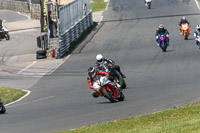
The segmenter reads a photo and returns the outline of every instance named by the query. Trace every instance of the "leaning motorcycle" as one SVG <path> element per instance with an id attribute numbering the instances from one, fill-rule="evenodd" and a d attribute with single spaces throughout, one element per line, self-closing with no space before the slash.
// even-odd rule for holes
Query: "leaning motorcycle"
<path id="1" fill-rule="evenodd" d="M 4 107 L 2 100 L 1 102 L 1 100 L 0 98 L 0 114 L 4 114 L 6 111 L 5 105 Z"/>
<path id="2" fill-rule="evenodd" d="M 149 10 L 151 7 L 151 1 L 153 0 L 145 0 L 146 2 L 146 4 Z"/>
<path id="3" fill-rule="evenodd" d="M 120 91 L 119 90 L 117 87 L 117 85 L 115 85 L 115 87 L 110 87 L 114 85 L 112 84 L 116 84 L 115 83 L 110 81 L 106 76 L 98 75 L 98 76 L 94 83 L 93 82 L 93 87 L 95 91 L 96 91 L 101 95 L 99 96 L 104 96 L 106 98 L 111 102 L 123 101 L 125 97 L 123 93 Z"/>
<path id="4" fill-rule="evenodd" d="M 181 27 L 182 35 L 183 35 L 185 40 L 188 40 L 189 33 L 190 25 L 189 27 L 188 23 L 183 23 L 182 25 L 181 23 Z"/>
<path id="5" fill-rule="evenodd" d="M 166 51 L 168 44 L 167 45 L 168 41 L 168 36 L 165 32 L 164 34 L 158 34 L 158 41 L 160 48 L 164 51 L 162 52 L 166 52 Z"/>

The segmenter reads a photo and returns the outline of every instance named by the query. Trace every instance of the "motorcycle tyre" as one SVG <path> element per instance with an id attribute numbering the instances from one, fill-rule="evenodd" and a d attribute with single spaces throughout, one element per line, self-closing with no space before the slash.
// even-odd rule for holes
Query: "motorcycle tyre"
<path id="1" fill-rule="evenodd" d="M 161 43 L 160 46 L 163 52 L 166 52 L 167 46 L 166 47 L 164 43 L 162 44 L 164 47 L 161 46 Z"/>
<path id="2" fill-rule="evenodd" d="M 117 102 L 117 101 L 111 93 L 105 89 L 102 90 L 105 96 L 103 97 L 107 98 L 110 102 L 113 102 L 111 103 Z"/>
<path id="3" fill-rule="evenodd" d="M 10 40 L 10 35 L 8 34 L 6 35 L 5 36 L 6 40 Z"/>
<path id="4" fill-rule="evenodd" d="M 2 105 L 2 107 L 0 111 L 0 114 L 4 114 L 6 112 L 6 108 Z"/>
<path id="5" fill-rule="evenodd" d="M 124 101 L 125 96 L 124 96 L 123 92 L 120 92 L 120 98 L 117 99 L 120 101 Z"/>
<path id="6" fill-rule="evenodd" d="M 40 55 L 46 55 L 47 51 L 45 50 L 39 50 L 35 52 L 37 53 L 35 54 Z"/>
<path id="7" fill-rule="evenodd" d="M 151 9 L 151 3 L 149 3 L 151 2 L 147 3 L 148 7 L 148 9 Z"/>
<path id="8" fill-rule="evenodd" d="M 164 53 L 165 51 L 166 53 L 166 47 L 165 47 L 162 49 Z"/>
<path id="9" fill-rule="evenodd" d="M 125 89 L 127 85 L 126 84 L 125 80 L 123 80 L 123 85 L 120 87 L 123 89 Z"/>
<path id="10" fill-rule="evenodd" d="M 38 55 L 37 54 L 36 59 L 43 59 L 47 58 L 46 54 L 45 56 Z"/>
<path id="11" fill-rule="evenodd" d="M 185 35 L 184 38 L 186 40 L 188 40 L 188 35 Z"/>

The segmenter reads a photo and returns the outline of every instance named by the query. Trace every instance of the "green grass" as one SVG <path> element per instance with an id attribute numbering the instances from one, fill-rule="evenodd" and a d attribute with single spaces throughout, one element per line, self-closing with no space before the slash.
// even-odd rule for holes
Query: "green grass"
<path id="1" fill-rule="evenodd" d="M 105 9 L 107 5 L 107 2 L 104 2 L 104 0 L 91 0 L 91 7 L 93 12 L 101 11 Z"/>
<path id="2" fill-rule="evenodd" d="M 111 122 L 104 123 L 96 125 L 92 125 L 71 130 L 56 132 L 57 133 L 200 133 L 200 103 L 194 103 L 196 104 L 192 104 L 186 105 L 182 107 L 177 108 L 175 107 L 171 109 L 160 112 L 154 114 L 150 114 L 137 117 L 129 118 L 118 120 Z"/>
<path id="3" fill-rule="evenodd" d="M 78 44 L 79 44 L 85 39 L 88 34 L 90 34 L 91 31 L 97 26 L 97 22 L 93 22 L 93 26 L 92 24 L 90 27 L 89 26 L 87 30 L 83 31 L 83 32 L 80 37 L 76 40 L 72 42 L 71 42 L 69 50 L 70 52 L 74 50 Z"/>
<path id="4" fill-rule="evenodd" d="M 4 87 L 0 87 L 0 97 L 3 103 L 6 104 L 10 103 L 20 98 L 26 94 L 27 93 L 21 90 L 13 89 Z"/>

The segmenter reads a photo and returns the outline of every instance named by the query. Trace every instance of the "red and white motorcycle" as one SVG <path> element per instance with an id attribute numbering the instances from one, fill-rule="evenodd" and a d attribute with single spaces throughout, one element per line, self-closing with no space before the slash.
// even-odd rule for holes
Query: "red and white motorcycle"
<path id="1" fill-rule="evenodd" d="M 117 85 L 113 82 L 110 81 L 106 76 L 98 75 L 93 84 L 93 86 L 94 90 L 98 92 L 101 95 L 99 96 L 103 96 L 112 102 L 123 101 L 125 97 L 123 93 L 120 91 L 119 90 L 119 85 Z M 116 87 L 113 87 L 114 86 Z"/>

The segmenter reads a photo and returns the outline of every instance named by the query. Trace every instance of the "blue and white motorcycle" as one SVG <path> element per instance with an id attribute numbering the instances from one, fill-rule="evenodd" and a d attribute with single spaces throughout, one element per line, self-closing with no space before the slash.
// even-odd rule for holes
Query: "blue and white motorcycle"
<path id="1" fill-rule="evenodd" d="M 162 52 L 166 52 L 166 51 L 169 41 L 168 36 L 169 38 L 168 34 L 164 33 L 165 34 L 158 34 L 158 39 L 157 37 L 160 48 L 164 51 Z"/>

